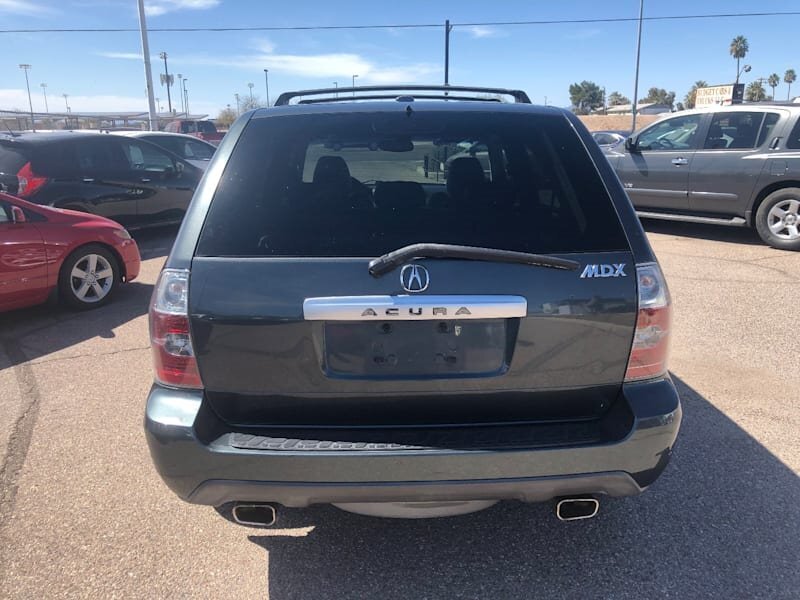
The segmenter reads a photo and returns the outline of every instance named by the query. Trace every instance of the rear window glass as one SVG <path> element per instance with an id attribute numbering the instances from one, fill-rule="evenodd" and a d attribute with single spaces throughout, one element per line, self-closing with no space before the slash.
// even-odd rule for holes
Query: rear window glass
<path id="1" fill-rule="evenodd" d="M 4 143 L 0 142 L 0 173 L 15 175 L 28 161 L 24 151 L 20 148 L 16 142 L 12 142 Z"/>
<path id="2" fill-rule="evenodd" d="M 788 138 L 786 143 L 786 147 L 790 149 L 800 149 L 800 119 L 798 119 L 791 132 Z"/>
<path id="3" fill-rule="evenodd" d="M 376 256 L 413 243 L 432 242 L 478 246 L 528 252 L 559 252 L 620 250 L 628 245 L 610 198 L 584 146 L 565 119 L 537 115 L 421 112 L 410 114 L 320 114 L 256 118 L 248 124 L 220 180 L 199 241 L 198 256 Z"/>

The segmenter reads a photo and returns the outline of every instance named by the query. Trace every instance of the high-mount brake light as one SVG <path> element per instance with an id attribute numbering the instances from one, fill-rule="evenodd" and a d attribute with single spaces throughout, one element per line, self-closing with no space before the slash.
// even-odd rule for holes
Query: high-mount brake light
<path id="1" fill-rule="evenodd" d="M 151 344 L 153 352 L 156 380 L 163 385 L 174 387 L 199 389 L 203 387 L 193 349 L 189 326 L 188 309 L 188 294 L 189 274 L 188 270 L 164 269 L 160 275 L 153 294 L 149 315 Z"/>
<path id="2" fill-rule="evenodd" d="M 671 325 L 671 303 L 666 281 L 657 263 L 638 264 L 636 270 L 637 278 L 638 300 L 637 322 L 625 377 L 627 382 L 649 379 L 661 376 L 666 373 Z"/>
<path id="3" fill-rule="evenodd" d="M 50 180 L 46 177 L 40 176 L 33 172 L 31 162 L 26 162 L 20 169 L 17 174 L 18 186 L 17 196 L 27 199 L 31 197 Z"/>

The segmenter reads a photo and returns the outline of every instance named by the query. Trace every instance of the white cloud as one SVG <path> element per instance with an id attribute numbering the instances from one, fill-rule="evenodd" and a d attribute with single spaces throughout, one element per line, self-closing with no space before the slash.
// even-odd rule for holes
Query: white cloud
<path id="1" fill-rule="evenodd" d="M 171 12 L 175 12 L 183 10 L 205 10 L 213 8 L 220 4 L 220 0 L 151 0 L 146 3 L 145 10 L 147 15 L 152 16 L 159 16 Z"/>
<path id="2" fill-rule="evenodd" d="M 454 31 L 462 31 L 469 34 L 474 38 L 481 39 L 481 38 L 504 37 L 507 35 L 504 31 L 490 26 L 475 25 L 475 26 L 456 27 Z"/>
<path id="3" fill-rule="evenodd" d="M 27 16 L 37 16 L 52 13 L 51 9 L 43 5 L 26 0 L 0 0 L 0 14 L 15 14 Z"/>
<path id="4" fill-rule="evenodd" d="M 195 55 L 183 56 L 176 54 L 170 56 L 171 64 L 176 67 L 185 65 L 198 66 L 232 68 L 247 70 L 260 70 L 266 67 L 272 72 L 284 73 L 306 78 L 340 78 L 344 81 L 349 81 L 353 74 L 357 74 L 361 83 L 410 83 L 420 81 L 434 74 L 440 73 L 441 67 L 431 63 L 418 63 L 396 67 L 378 64 L 356 53 L 302 54 L 284 54 L 275 52 L 275 45 L 269 40 L 261 39 L 253 42 L 255 53 L 224 57 L 204 55 Z M 107 58 L 141 60 L 141 55 L 137 53 L 119 52 L 102 52 L 98 54 Z"/>
<path id="5" fill-rule="evenodd" d="M 142 60 L 142 55 L 138 53 L 114 52 L 100 52 L 96 54 L 102 57 L 116 59 Z"/>
<path id="6" fill-rule="evenodd" d="M 566 34 L 563 37 L 568 40 L 584 40 L 593 38 L 599 36 L 604 32 L 600 29 L 595 28 L 593 29 L 585 29 Z"/>

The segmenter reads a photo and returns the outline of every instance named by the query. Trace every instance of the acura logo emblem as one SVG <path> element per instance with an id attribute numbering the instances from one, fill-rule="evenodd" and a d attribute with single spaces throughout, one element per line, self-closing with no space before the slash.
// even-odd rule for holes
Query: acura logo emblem
<path id="1" fill-rule="evenodd" d="M 408 292 L 421 292 L 427 290 L 429 283 L 429 273 L 425 267 L 417 264 L 407 264 L 401 269 L 400 278 L 403 289 Z"/>

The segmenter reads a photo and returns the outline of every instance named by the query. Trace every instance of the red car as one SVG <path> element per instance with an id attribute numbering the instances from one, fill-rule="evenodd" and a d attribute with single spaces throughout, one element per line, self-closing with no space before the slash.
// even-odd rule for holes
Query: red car
<path id="1" fill-rule="evenodd" d="M 124 228 L 116 222 L 95 215 L 37 205 L 0 192 L 0 312 L 42 303 L 56 290 L 61 301 L 75 308 L 82 309 L 95 308 L 107 303 L 120 283 L 133 280 L 139 273 L 140 257 L 137 245 Z"/>

